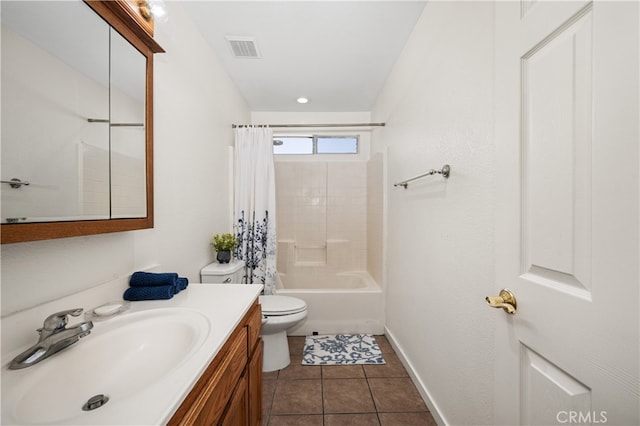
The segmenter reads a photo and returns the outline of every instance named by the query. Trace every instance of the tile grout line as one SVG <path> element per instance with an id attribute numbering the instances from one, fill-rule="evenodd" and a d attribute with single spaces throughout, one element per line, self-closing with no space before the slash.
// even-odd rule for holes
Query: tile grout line
<path id="1" fill-rule="evenodd" d="M 325 418 L 324 397 L 324 370 L 322 366 L 320 366 L 320 375 L 321 395 L 322 416 L 322 422 L 323 426 L 325 426 Z"/>
<path id="2" fill-rule="evenodd" d="M 368 389 L 373 403 L 376 411 L 376 415 L 378 422 L 379 425 L 383 424 L 382 423 L 380 417 L 379 411 L 372 391 L 371 388 L 368 375 L 366 373 L 366 368 L 365 370 L 363 366 L 363 370 L 365 377 Z"/>

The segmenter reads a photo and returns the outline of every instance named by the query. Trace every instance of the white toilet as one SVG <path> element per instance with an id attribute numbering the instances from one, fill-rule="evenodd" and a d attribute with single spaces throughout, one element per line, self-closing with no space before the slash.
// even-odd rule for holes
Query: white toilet
<path id="1" fill-rule="evenodd" d="M 243 266 L 242 262 L 232 261 L 234 262 L 224 263 L 215 262 L 208 265 L 201 269 L 200 273 L 201 279 L 201 283 L 241 283 L 243 274 L 242 268 Z"/>
<path id="2" fill-rule="evenodd" d="M 263 371 L 266 372 L 278 370 L 284 368 L 290 364 L 289 348 L 286 331 L 307 317 L 307 306 L 305 301 L 294 297 L 275 295 L 259 296 L 263 317 L 262 331 L 261 336 L 264 342 L 263 363 Z M 201 282 L 222 284 L 227 283 L 240 283 L 242 276 L 242 262 L 231 262 L 227 264 L 221 264 L 216 262 L 206 266 L 201 271 Z"/>
<path id="3" fill-rule="evenodd" d="M 287 337 L 287 330 L 306 318 L 307 314 L 307 306 L 304 300 L 288 296 L 274 295 L 259 296 L 259 301 L 262 307 L 263 321 L 261 334 L 264 344 L 263 371 L 266 372 L 278 370 L 284 368 L 290 364 L 289 347 Z M 266 316 L 266 322 L 263 320 Z"/>

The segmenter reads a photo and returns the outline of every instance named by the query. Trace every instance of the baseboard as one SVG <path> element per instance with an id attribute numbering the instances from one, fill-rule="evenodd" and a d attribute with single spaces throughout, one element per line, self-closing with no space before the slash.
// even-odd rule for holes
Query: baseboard
<path id="1" fill-rule="evenodd" d="M 411 363 L 406 356 L 401 346 L 397 342 L 392 333 L 386 326 L 385 329 L 385 336 L 393 348 L 402 363 L 425 403 L 438 425 L 444 425 L 448 424 L 444 420 L 437 406 L 432 399 L 426 386 L 416 373 Z"/>

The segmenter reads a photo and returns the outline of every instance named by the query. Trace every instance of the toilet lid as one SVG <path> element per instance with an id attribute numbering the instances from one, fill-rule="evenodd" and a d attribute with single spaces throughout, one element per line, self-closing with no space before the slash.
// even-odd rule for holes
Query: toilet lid
<path id="1" fill-rule="evenodd" d="M 261 305 L 263 315 L 285 315 L 297 313 L 305 310 L 307 306 L 304 300 L 293 297 L 277 295 L 269 295 L 265 296 L 259 296 L 259 302 Z"/>

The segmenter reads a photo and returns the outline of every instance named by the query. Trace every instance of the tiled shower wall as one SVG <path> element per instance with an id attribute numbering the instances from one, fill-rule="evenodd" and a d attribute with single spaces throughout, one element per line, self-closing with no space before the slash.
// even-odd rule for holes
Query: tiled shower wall
<path id="1" fill-rule="evenodd" d="M 376 153 L 367 164 L 367 234 L 368 238 L 367 249 L 367 269 L 369 273 L 376 282 L 381 284 L 383 275 L 383 187 L 384 183 L 383 166 L 383 153 Z"/>
<path id="2" fill-rule="evenodd" d="M 381 195 L 382 163 L 380 159 L 372 164 L 363 161 L 309 162 L 295 162 L 277 161 L 275 166 L 277 192 L 278 271 L 285 272 L 294 265 L 327 266 L 337 272 L 351 270 L 366 270 L 369 253 L 368 241 L 381 246 L 381 207 L 380 212 L 380 225 L 368 226 L 370 216 L 378 221 L 378 214 L 370 215 L 367 210 L 373 206 L 368 201 L 368 192 L 378 191 Z M 377 202 L 382 197 L 374 194 L 374 209 L 378 210 Z M 373 253 L 382 253 L 381 248 L 376 247 Z M 372 259 L 381 260 L 381 255 L 374 255 Z M 367 235 L 372 232 L 380 235 Z"/>

